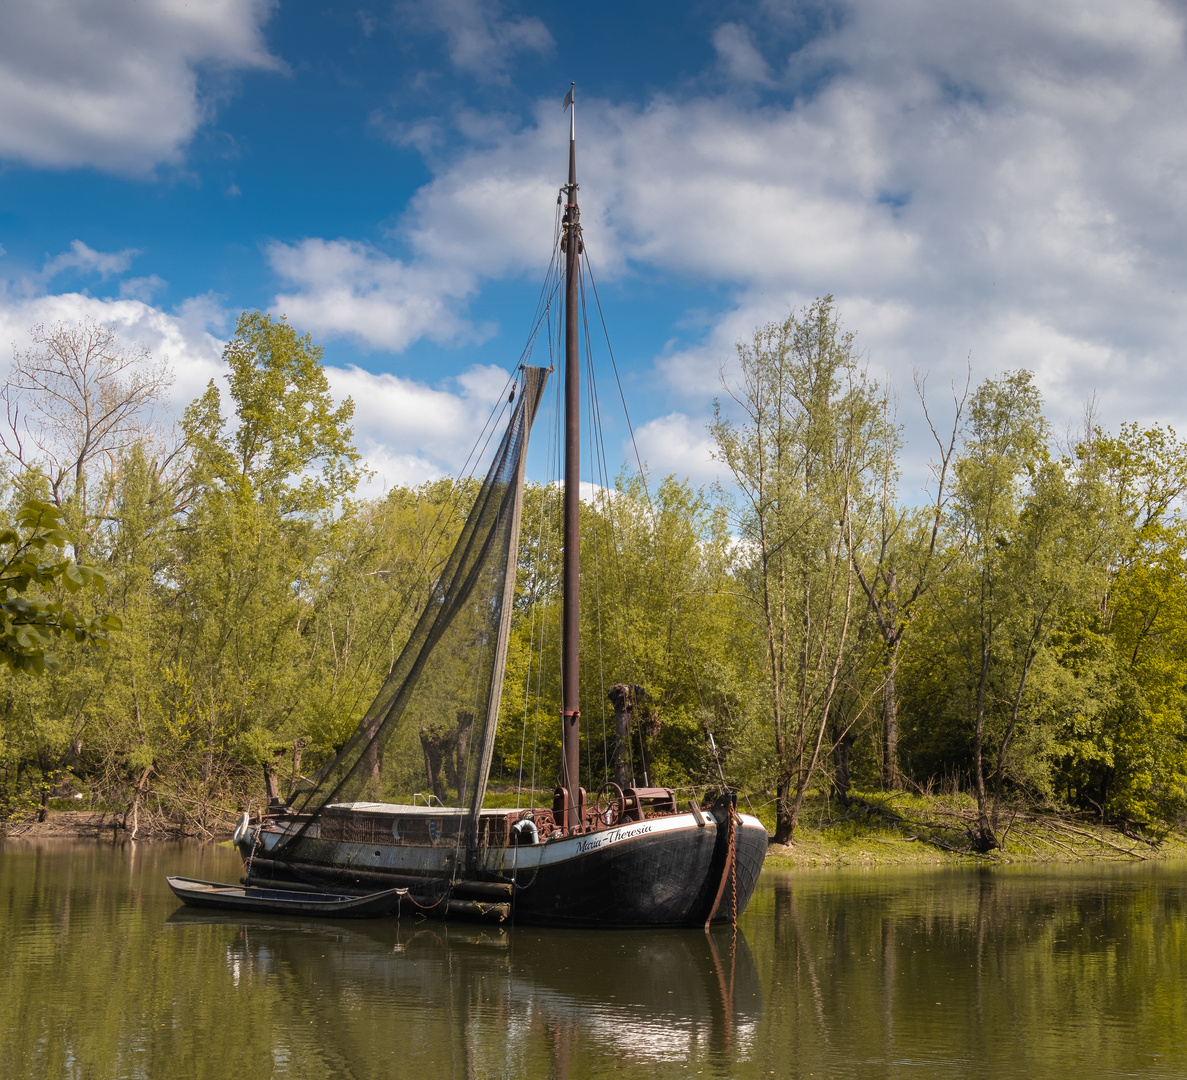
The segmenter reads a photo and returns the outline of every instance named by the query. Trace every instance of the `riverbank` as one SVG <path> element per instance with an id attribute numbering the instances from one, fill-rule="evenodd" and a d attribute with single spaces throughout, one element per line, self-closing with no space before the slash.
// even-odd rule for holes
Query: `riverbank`
<path id="1" fill-rule="evenodd" d="M 51 810 L 45 823 L 34 819 L 8 823 L 0 829 L 0 838 L 47 839 L 101 839 L 109 841 L 130 838 L 130 834 L 123 824 L 125 815 L 98 811 Z M 135 838 L 141 840 L 172 840 L 186 838 L 188 834 L 175 827 L 154 827 L 150 824 L 140 824 Z M 228 825 L 227 832 L 228 838 L 232 827 Z"/>
<path id="2" fill-rule="evenodd" d="M 972 852 L 965 829 L 975 820 L 975 806 L 967 795 L 925 796 L 897 793 L 858 797 L 847 808 L 822 794 L 807 800 L 792 844 L 770 844 L 766 865 L 772 868 L 1042 863 L 1070 863 L 1090 860 L 1141 861 L 1187 858 L 1187 832 L 1176 828 L 1155 833 L 1131 828 L 1126 831 L 1077 814 L 1021 810 L 1003 818 L 1004 848 L 987 854 Z M 3 835 L 13 839 L 100 839 L 110 842 L 131 838 L 121 815 L 94 811 L 50 810 L 48 820 L 10 823 Z M 773 806 L 742 797 L 742 808 L 757 813 L 771 833 L 774 829 Z M 181 829 L 139 829 L 136 840 L 174 840 L 188 837 Z M 210 840 L 228 840 L 233 823 L 228 820 L 225 836 L 216 833 Z"/>
<path id="3" fill-rule="evenodd" d="M 1030 809 L 1012 809 L 1002 814 L 998 832 L 1003 838 L 1003 848 L 982 854 L 972 850 L 968 830 L 976 821 L 976 804 L 969 795 L 920 795 L 898 792 L 857 797 L 846 807 L 822 794 L 807 800 L 792 844 L 771 844 L 765 865 L 773 868 L 938 865 L 1071 863 L 1092 860 L 1126 861 L 1131 862 L 1187 858 L 1187 832 L 1181 829 L 1121 828 L 1081 814 Z M 770 832 L 774 830 L 773 807 L 756 808 Z"/>

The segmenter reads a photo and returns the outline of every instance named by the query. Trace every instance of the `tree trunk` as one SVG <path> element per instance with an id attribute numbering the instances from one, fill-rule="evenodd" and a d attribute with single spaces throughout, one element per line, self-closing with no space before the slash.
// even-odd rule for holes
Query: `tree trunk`
<path id="1" fill-rule="evenodd" d="M 264 774 L 266 795 L 270 806 L 279 803 L 280 799 L 279 782 L 274 763 L 271 762 L 264 765 Z"/>
<path id="2" fill-rule="evenodd" d="M 896 684 L 897 644 L 888 653 L 885 678 L 882 694 L 884 729 L 883 754 L 883 785 L 886 790 L 897 790 L 900 786 L 900 778 L 897 761 L 898 727 Z"/>
<path id="3" fill-rule="evenodd" d="M 449 737 L 423 727 L 420 731 L 420 739 L 424 753 L 427 781 L 432 792 L 443 804 L 445 800 L 445 787 L 441 778 L 441 774 L 446 748 L 445 744 L 450 741 Z M 453 750 L 451 745 L 448 749 Z"/>
<path id="4" fill-rule="evenodd" d="M 466 761 L 468 749 L 468 742 L 475 718 L 473 711 L 459 710 L 457 714 L 457 728 L 455 758 L 456 787 L 458 795 L 458 806 L 466 805 L 468 786 L 468 778 L 466 774 Z"/>
<path id="5" fill-rule="evenodd" d="M 616 735 L 613 756 L 614 780 L 622 789 L 630 786 L 630 732 L 635 707 L 642 697 L 642 687 L 625 684 L 616 684 L 607 693 L 615 712 Z"/>
<path id="6" fill-rule="evenodd" d="M 849 795 L 850 769 L 853 746 L 853 738 L 852 731 L 845 731 L 833 737 L 832 750 L 832 787 L 843 806 L 849 806 Z"/>
<path id="7" fill-rule="evenodd" d="M 134 786 L 133 801 L 131 806 L 125 814 L 123 824 L 125 830 L 129 830 L 129 817 L 131 820 L 130 837 L 135 840 L 138 830 L 138 814 L 139 806 L 147 789 L 148 778 L 153 770 L 153 765 L 149 764 L 144 770 Z"/>
<path id="8" fill-rule="evenodd" d="M 638 719 L 635 726 L 639 736 L 641 761 L 644 777 L 644 785 L 649 786 L 655 782 L 652 767 L 652 749 L 654 741 L 658 736 L 661 726 L 660 714 L 654 709 L 646 709 Z"/>
<path id="9" fill-rule="evenodd" d="M 970 831 L 974 848 L 981 852 L 986 852 L 999 846 L 989 819 L 983 765 L 985 695 L 989 671 L 990 649 L 987 641 L 983 636 L 980 678 L 978 684 L 975 716 L 973 781 L 978 808 L 978 820 L 976 828 Z"/>
<path id="10" fill-rule="evenodd" d="M 777 785 L 776 796 L 776 827 L 773 842 L 781 844 L 786 844 L 790 842 L 794 833 L 795 823 L 789 797 L 789 785 L 785 782 L 781 782 Z"/>
<path id="11" fill-rule="evenodd" d="M 835 739 L 833 747 L 834 771 L 834 777 L 833 784 L 835 792 L 840 802 L 846 806 L 850 803 L 848 793 L 851 777 L 851 752 L 854 740 L 851 732 L 845 732 Z"/>

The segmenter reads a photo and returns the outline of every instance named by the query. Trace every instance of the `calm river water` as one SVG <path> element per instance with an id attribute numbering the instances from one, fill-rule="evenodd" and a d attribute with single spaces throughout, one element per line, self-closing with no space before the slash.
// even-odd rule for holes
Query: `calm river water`
<path id="1" fill-rule="evenodd" d="M 737 932 L 594 933 L 488 929 L 407 919 L 340 923 L 206 914 L 181 908 L 166 888 L 166 873 L 235 881 L 239 862 L 229 850 L 191 845 L 25 843 L 0 844 L 0 1078 L 210 1078 L 214 1080 L 281 1078 L 690 1077 L 1115 1077 L 1187 1076 L 1187 866 L 1173 864 L 1056 869 L 765 873 Z"/>

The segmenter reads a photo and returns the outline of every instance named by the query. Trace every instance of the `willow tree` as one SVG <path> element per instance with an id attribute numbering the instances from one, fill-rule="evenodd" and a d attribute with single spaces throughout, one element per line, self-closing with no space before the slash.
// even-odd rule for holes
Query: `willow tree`
<path id="1" fill-rule="evenodd" d="M 857 630 L 870 611 L 855 569 L 854 552 L 867 546 L 878 525 L 876 502 L 894 444 L 884 394 L 862 365 L 853 334 L 842 328 L 829 296 L 782 321 L 759 328 L 752 342 L 738 345 L 736 370 L 723 378 L 728 401 L 716 400 L 713 427 L 717 455 L 730 471 L 738 491 L 736 521 L 745 552 L 743 578 L 765 639 L 776 791 L 776 842 L 792 838 L 806 792 L 820 765 L 827 735 L 844 708 L 841 735 L 864 714 L 879 694 L 868 678 L 868 652 Z"/>
<path id="2" fill-rule="evenodd" d="M 1005 782 L 1009 777 L 1034 790 L 1047 787 L 1049 768 L 1038 745 L 1053 741 L 1058 710 L 1058 668 L 1068 677 L 1071 668 L 1050 650 L 1054 635 L 1073 633 L 1073 615 L 1099 606 L 1112 530 L 1097 472 L 1051 456 L 1041 399 L 1029 370 L 1010 372 L 982 384 L 971 398 L 965 442 L 954 468 L 956 478 L 950 525 L 960 556 L 934 598 L 951 642 L 946 658 L 962 669 L 971 739 L 971 782 L 978 806 L 978 820 L 970 835 L 975 847 L 984 851 L 1001 845 L 1000 817 Z M 1032 751 L 1015 755 L 1015 744 L 1027 732 Z M 1043 685 L 1035 685 L 1035 674 L 1047 669 Z"/>
<path id="3" fill-rule="evenodd" d="M 927 507 L 906 507 L 899 502 L 894 469 L 897 443 L 889 443 L 883 456 L 883 478 L 876 502 L 878 527 L 872 532 L 867 550 L 854 550 L 854 567 L 869 604 L 873 626 L 882 641 L 882 783 L 887 790 L 900 786 L 898 758 L 899 729 L 897 675 L 904 639 L 919 613 L 920 603 L 934 582 L 945 575 L 956 552 L 943 549 L 942 526 L 951 496 L 949 483 L 961 419 L 968 395 L 967 381 L 963 397 L 953 394 L 954 416 L 950 434 L 942 438 L 933 422 L 924 391 L 924 380 L 916 377 L 916 389 L 939 456 L 932 465 L 931 499 Z M 897 439 L 898 430 L 886 424 L 886 438 Z"/>

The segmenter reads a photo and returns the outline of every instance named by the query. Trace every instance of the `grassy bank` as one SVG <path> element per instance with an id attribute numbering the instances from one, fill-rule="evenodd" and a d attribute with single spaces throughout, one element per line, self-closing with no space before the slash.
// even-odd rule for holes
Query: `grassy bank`
<path id="1" fill-rule="evenodd" d="M 1132 862 L 1187 857 L 1187 830 L 1120 829 L 1084 815 L 1018 808 L 1003 815 L 1000 832 L 1004 833 L 1004 849 L 980 855 L 971 849 L 966 829 L 975 821 L 975 802 L 966 794 L 926 796 L 896 792 L 859 795 L 846 807 L 821 792 L 808 797 L 792 844 L 770 846 L 766 865 L 773 868 L 1032 863 L 1066 863 L 1100 859 Z M 11 838 L 40 839 L 127 838 L 120 814 L 52 809 L 47 822 L 9 823 L 6 832 Z M 775 825 L 773 804 L 745 794 L 739 798 L 742 810 L 755 813 L 773 835 Z M 176 829 L 144 829 L 139 839 L 177 839 L 185 835 Z"/>
<path id="2" fill-rule="evenodd" d="M 807 800 L 792 844 L 770 846 L 766 865 L 775 868 L 931 864 L 1062 863 L 1101 859 L 1132 862 L 1187 857 L 1187 833 L 1180 829 L 1120 828 L 1081 814 L 1013 807 L 1002 815 L 999 832 L 1004 836 L 1003 849 L 980 855 L 971 849 L 967 829 L 976 819 L 976 805 L 970 794 L 921 795 L 896 792 L 860 795 L 847 807 L 819 793 Z M 743 808 L 754 810 L 772 834 L 774 830 L 773 804 L 761 805 L 753 798 L 742 801 Z"/>

